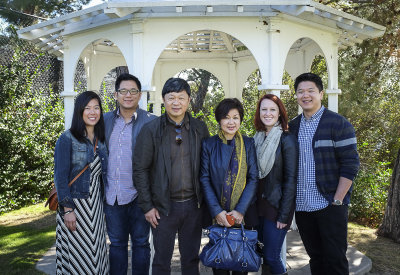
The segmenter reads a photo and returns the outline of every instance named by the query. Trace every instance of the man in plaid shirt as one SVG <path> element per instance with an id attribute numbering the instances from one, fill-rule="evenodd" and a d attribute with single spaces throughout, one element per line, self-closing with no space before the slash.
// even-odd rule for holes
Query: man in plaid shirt
<path id="1" fill-rule="evenodd" d="M 359 165 L 359 159 L 357 151 L 354 127 L 342 116 L 325 108 L 321 102 L 323 95 L 323 85 L 320 77 L 311 73 L 304 73 L 295 79 L 295 89 L 298 103 L 304 111 L 289 123 L 289 130 L 297 136 L 299 143 L 299 158 L 296 205 L 296 220 L 300 235 L 310 259 L 310 266 L 312 274 L 349 274 L 348 263 L 346 256 L 347 244 L 347 234 L 348 206 L 352 189 L 352 183 L 358 171 Z"/>

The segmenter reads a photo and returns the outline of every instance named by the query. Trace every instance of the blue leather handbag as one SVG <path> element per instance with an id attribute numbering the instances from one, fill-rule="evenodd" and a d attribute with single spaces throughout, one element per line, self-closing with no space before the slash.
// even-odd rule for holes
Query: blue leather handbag
<path id="1" fill-rule="evenodd" d="M 236 228 L 232 227 L 228 228 L 215 225 L 208 227 L 208 231 L 209 243 L 205 246 L 200 254 L 200 259 L 205 266 L 220 269 L 244 272 L 256 272 L 259 270 L 261 263 L 261 257 L 256 251 L 257 241 L 257 231 L 244 229 L 243 224 L 241 224 L 241 228 Z"/>

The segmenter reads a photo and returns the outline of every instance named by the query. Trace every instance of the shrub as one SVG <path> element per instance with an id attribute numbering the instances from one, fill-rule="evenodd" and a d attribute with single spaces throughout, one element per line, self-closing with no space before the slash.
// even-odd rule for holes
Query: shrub
<path id="1" fill-rule="evenodd" d="M 47 68 L 33 68 L 20 60 L 24 53 L 19 53 L 17 48 L 12 60 L 7 66 L 0 65 L 0 109 L 1 115 L 0 122 L 0 213 L 1 213 L 43 200 L 48 194 L 49 189 L 48 185 L 53 177 L 53 153 L 56 140 L 64 128 L 63 117 L 63 109 L 60 98 L 51 93 L 51 88 L 46 93 L 32 90 L 32 83 L 40 71 Z"/>
<path id="2" fill-rule="evenodd" d="M 375 166 L 361 169 L 357 177 L 354 182 L 350 208 L 349 211 L 349 219 L 368 226 L 377 227 L 381 222 L 383 218 L 385 209 L 392 170 L 387 166 L 391 163 L 378 162 Z"/>

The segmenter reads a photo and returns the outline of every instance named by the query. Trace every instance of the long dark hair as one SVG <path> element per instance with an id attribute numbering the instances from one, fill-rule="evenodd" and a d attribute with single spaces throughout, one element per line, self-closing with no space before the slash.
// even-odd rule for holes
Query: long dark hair
<path id="1" fill-rule="evenodd" d="M 275 95 L 271 94 L 267 94 L 262 97 L 259 100 L 257 104 L 254 120 L 255 127 L 257 131 L 265 131 L 265 126 L 262 122 L 260 116 L 260 107 L 261 103 L 264 99 L 268 99 L 274 102 L 278 107 L 280 116 L 279 116 L 278 120 L 280 123 L 283 131 L 286 132 L 288 131 L 288 116 L 284 105 L 280 98 Z"/>
<path id="2" fill-rule="evenodd" d="M 100 118 L 98 122 L 94 127 L 94 134 L 99 140 L 103 142 L 105 138 L 105 128 L 104 124 L 103 111 L 100 98 L 96 92 L 90 91 L 85 91 L 77 96 L 74 107 L 74 111 L 71 125 L 70 130 L 72 134 L 75 138 L 81 142 L 85 142 L 86 130 L 86 125 L 83 119 L 83 114 L 84 110 L 87 105 L 92 99 L 96 99 L 98 101 L 100 108 Z"/>

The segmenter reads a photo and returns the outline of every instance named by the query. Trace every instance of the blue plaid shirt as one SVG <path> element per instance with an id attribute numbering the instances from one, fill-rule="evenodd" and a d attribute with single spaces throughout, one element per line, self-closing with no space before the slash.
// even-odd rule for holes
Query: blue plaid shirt
<path id="1" fill-rule="evenodd" d="M 298 179 L 296 203 L 296 211 L 308 211 L 306 212 L 316 211 L 326 207 L 330 204 L 322 195 L 317 188 L 315 176 L 315 163 L 312 145 L 312 141 L 320 120 L 325 108 L 322 106 L 310 119 L 306 119 L 302 114 L 298 135 L 299 149 Z"/>
<path id="2" fill-rule="evenodd" d="M 106 201 L 108 205 L 114 205 L 117 198 L 118 205 L 125 205 L 133 201 L 137 196 L 137 191 L 134 186 L 132 178 L 132 129 L 134 121 L 137 117 L 137 112 L 134 113 L 131 120 L 126 124 L 124 118 L 120 115 L 119 108 L 117 111 L 117 117 L 109 141 L 109 151 L 108 168 L 107 179 L 108 183 L 105 187 L 105 191 Z"/>

